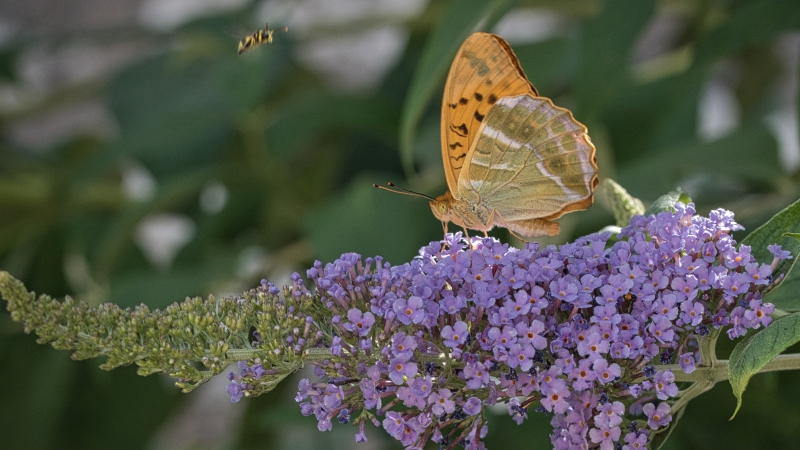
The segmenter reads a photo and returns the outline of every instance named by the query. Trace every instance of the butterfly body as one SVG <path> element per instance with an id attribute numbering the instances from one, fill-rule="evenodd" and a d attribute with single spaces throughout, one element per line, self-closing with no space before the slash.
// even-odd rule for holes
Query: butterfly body
<path id="1" fill-rule="evenodd" d="M 554 235 L 558 233 L 558 223 L 536 218 L 526 220 L 508 221 L 498 213 L 496 209 L 492 209 L 481 202 L 469 202 L 465 200 L 455 199 L 449 191 L 430 202 L 431 209 L 436 217 L 444 223 L 451 222 L 463 228 L 487 232 L 496 226 L 510 229 L 513 232 L 528 237 L 546 235 Z"/>
<path id="2" fill-rule="evenodd" d="M 485 33 L 475 33 L 465 41 L 452 64 L 445 89 L 442 110 L 442 152 L 449 191 L 429 203 L 434 215 L 445 223 L 450 221 L 465 228 L 486 232 L 495 226 L 504 227 L 525 238 L 558 234 L 559 225 L 552 221 L 568 212 L 589 208 L 593 200 L 593 191 L 597 184 L 597 167 L 594 148 L 586 132 L 586 127 L 575 120 L 570 111 L 554 105 L 551 100 L 540 96 L 525 76 L 516 57 L 508 44 L 501 37 Z"/>

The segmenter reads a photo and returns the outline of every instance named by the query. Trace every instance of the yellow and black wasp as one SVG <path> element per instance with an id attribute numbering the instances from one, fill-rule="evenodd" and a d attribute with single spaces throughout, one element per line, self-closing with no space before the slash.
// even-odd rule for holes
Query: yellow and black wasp
<path id="1" fill-rule="evenodd" d="M 271 31 L 265 23 L 265 29 L 256 31 L 240 40 L 238 47 L 238 53 L 241 54 L 246 51 L 265 43 L 272 43 L 273 39 L 273 33 L 276 31 L 288 32 L 288 27 L 282 27 Z"/>

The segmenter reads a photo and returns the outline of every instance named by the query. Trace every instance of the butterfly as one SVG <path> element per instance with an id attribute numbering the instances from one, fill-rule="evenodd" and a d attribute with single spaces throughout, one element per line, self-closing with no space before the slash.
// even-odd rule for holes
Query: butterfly
<path id="1" fill-rule="evenodd" d="M 486 232 L 496 226 L 508 228 L 514 234 L 526 238 L 559 234 L 559 224 L 553 221 L 566 213 L 588 208 L 593 202 L 593 192 L 598 183 L 598 169 L 594 147 L 587 133 L 587 128 L 576 120 L 570 111 L 554 105 L 550 99 L 541 97 L 525 75 L 516 56 L 507 42 L 501 36 L 479 32 L 468 37 L 458 51 L 448 74 L 442 103 L 441 134 L 442 153 L 448 192 L 429 202 L 433 213 L 442 222 L 446 234 L 448 222 L 470 229 Z"/>
<path id="2" fill-rule="evenodd" d="M 276 31 L 288 32 L 288 27 L 282 27 L 275 30 L 270 30 L 267 23 L 265 25 L 265 29 L 256 31 L 241 39 L 238 46 L 238 54 L 242 54 L 244 52 L 264 43 L 272 43 L 273 39 L 273 33 Z"/>
<path id="3" fill-rule="evenodd" d="M 448 191 L 435 199 L 389 183 L 390 189 L 376 185 L 372 186 L 395 192 L 428 198 L 434 215 L 441 220 L 446 234 L 448 221 L 464 228 L 487 232 L 495 226 L 504 227 L 521 239 L 558 234 L 560 226 L 554 220 L 569 212 L 586 209 L 593 204 L 593 193 L 598 184 L 598 169 L 594 147 L 587 133 L 587 128 L 576 120 L 570 111 L 554 105 L 550 99 L 541 97 L 525 75 L 516 56 L 508 43 L 499 36 L 478 31 L 468 37 L 458 51 L 449 71 L 443 96 L 441 126 L 441 146 Z"/>

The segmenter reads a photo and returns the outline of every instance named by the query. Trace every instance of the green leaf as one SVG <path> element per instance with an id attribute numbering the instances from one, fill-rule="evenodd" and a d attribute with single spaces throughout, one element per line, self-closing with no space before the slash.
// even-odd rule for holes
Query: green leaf
<path id="1" fill-rule="evenodd" d="M 734 195 L 741 195 L 741 189 L 724 191 L 725 186 L 750 186 L 763 190 L 775 189 L 784 177 L 778 155 L 778 148 L 774 136 L 768 128 L 761 123 L 743 127 L 720 139 L 712 142 L 696 141 L 674 145 L 621 165 L 617 179 L 622 184 L 630 188 L 637 187 L 635 191 L 641 198 L 653 198 L 666 190 L 689 180 L 708 180 L 700 191 L 706 199 L 706 203 L 718 204 Z"/>
<path id="2" fill-rule="evenodd" d="M 267 144 L 270 152 L 283 159 L 303 153 L 315 139 L 327 132 L 357 131 L 362 134 L 369 134 L 392 145 L 396 144 L 398 115 L 394 105 L 379 98 L 370 97 L 364 98 L 345 96 L 315 89 L 300 93 L 287 101 L 285 107 L 277 108 L 274 117 L 266 131 Z"/>
<path id="3" fill-rule="evenodd" d="M 651 214 L 657 214 L 666 211 L 674 212 L 675 210 L 674 205 L 678 202 L 688 204 L 691 200 L 687 193 L 679 188 L 677 190 L 671 191 L 667 194 L 661 196 L 645 211 L 644 215 L 648 216 Z"/>
<path id="4" fill-rule="evenodd" d="M 716 62 L 759 45 L 764 45 L 782 33 L 800 26 L 800 10 L 794 2 L 778 2 L 767 0 L 760 1 L 734 2 L 734 7 L 720 14 L 730 15 L 724 20 L 719 20 L 719 26 L 699 35 L 695 43 L 695 58 L 689 70 L 678 78 L 666 102 L 654 104 L 661 113 L 662 117 L 658 126 L 652 133 L 652 144 L 649 148 L 664 148 L 674 141 L 688 138 L 687 131 L 693 132 L 697 119 L 697 106 L 702 90 L 715 66 Z"/>
<path id="5" fill-rule="evenodd" d="M 640 200 L 632 196 L 621 186 L 608 177 L 601 182 L 601 191 L 610 205 L 616 221 L 617 226 L 624 227 L 630 222 L 631 216 L 644 214 L 645 210 L 644 206 Z"/>
<path id="6" fill-rule="evenodd" d="M 557 36 L 547 40 L 530 44 L 515 45 L 514 50 L 527 76 L 542 95 L 552 98 L 559 92 L 564 90 L 574 82 L 579 66 L 578 38 L 571 36 Z"/>
<path id="7" fill-rule="evenodd" d="M 800 256 L 800 199 L 774 216 L 766 223 L 749 234 L 740 244 L 751 246 L 751 252 L 758 262 L 770 264 L 774 256 L 768 251 L 768 246 L 772 244 L 780 244 L 782 248 L 791 252 L 794 257 L 789 260 L 781 260 L 773 272 L 775 280 L 782 276 L 785 278 L 776 286 L 765 294 L 764 299 L 787 311 L 793 311 L 800 310 L 800 270 L 793 270 L 796 262 Z"/>
<path id="8" fill-rule="evenodd" d="M 457 50 L 462 43 L 484 19 L 489 19 L 484 27 L 488 29 L 516 0 L 453 0 L 444 14 L 444 20 L 440 21 L 428 42 L 424 50 L 418 66 L 414 73 L 404 106 L 400 124 L 400 152 L 402 164 L 407 175 L 411 176 L 414 172 L 414 147 L 418 125 L 430 102 L 437 92 Z"/>
<path id="9" fill-rule="evenodd" d="M 605 8 L 583 27 L 580 42 L 580 65 L 575 87 L 579 102 L 576 117 L 585 122 L 592 122 L 606 105 L 612 100 L 628 81 L 630 53 L 644 28 L 650 21 L 655 11 L 655 0 L 617 0 L 605 2 Z"/>
<path id="10" fill-rule="evenodd" d="M 759 263 L 771 263 L 773 256 L 767 247 L 772 244 L 779 243 L 786 249 L 791 251 L 794 246 L 800 246 L 800 242 L 799 244 L 783 237 L 796 237 L 800 232 L 800 200 L 793 203 L 782 210 L 761 226 L 753 231 L 741 241 L 741 244 L 752 246 L 751 253 Z"/>
<path id="11" fill-rule="evenodd" d="M 695 66 L 709 66 L 717 59 L 756 45 L 767 42 L 776 36 L 786 31 L 800 27 L 800 10 L 795 2 L 777 2 L 769 0 L 740 2 L 741 6 L 734 9 L 730 17 L 715 28 L 703 35 L 697 42 Z"/>
<path id="12" fill-rule="evenodd" d="M 764 329 L 747 337 L 736 346 L 731 354 L 728 373 L 733 392 L 737 399 L 737 404 L 731 420 L 735 416 L 742 404 L 742 396 L 751 377 L 777 356 L 790 346 L 800 341 L 800 312 L 776 320 Z"/>
<path id="13" fill-rule="evenodd" d="M 762 292 L 762 297 L 775 304 L 781 309 L 785 311 L 796 311 L 800 310 L 800 273 L 794 270 L 795 266 L 800 258 L 800 246 L 795 242 L 791 250 L 793 258 L 787 259 L 779 260 L 772 274 L 774 282 Z M 785 233 L 782 237 L 788 237 L 800 242 L 800 234 L 796 233 Z M 776 293 L 773 292 L 780 287 L 780 290 Z"/>
<path id="14" fill-rule="evenodd" d="M 16 69 L 17 65 L 17 60 L 21 52 L 21 48 L 16 46 L 9 46 L 8 45 L 0 47 L 0 80 L 7 82 L 14 82 L 18 81 L 18 74 Z"/>
<path id="15" fill-rule="evenodd" d="M 218 158 L 225 142 L 232 135 L 239 120 L 256 105 L 267 91 L 275 88 L 282 75 L 286 56 L 277 51 L 257 53 L 247 58 L 226 57 L 211 60 L 177 61 L 175 57 L 162 56 L 145 60 L 122 72 L 115 80 L 109 90 L 109 104 L 120 126 L 120 136 L 112 147 L 117 153 L 131 156 L 142 162 L 158 176 L 205 164 Z"/>
<path id="16" fill-rule="evenodd" d="M 655 145 L 654 136 L 665 114 L 661 106 L 670 102 L 675 90 L 679 85 L 680 79 L 675 76 L 644 84 L 632 84 L 627 86 L 623 95 L 619 95 L 603 110 L 602 122 L 608 129 L 609 136 L 613 139 L 614 159 L 622 166 L 663 152 L 664 146 Z M 668 147 L 674 147 L 683 140 L 682 136 L 688 134 L 694 137 L 694 117 L 696 113 L 692 111 L 692 125 L 687 129 L 681 129 L 679 136 L 673 135 Z M 635 186 L 625 182 L 618 174 L 617 179 L 631 190 Z"/>

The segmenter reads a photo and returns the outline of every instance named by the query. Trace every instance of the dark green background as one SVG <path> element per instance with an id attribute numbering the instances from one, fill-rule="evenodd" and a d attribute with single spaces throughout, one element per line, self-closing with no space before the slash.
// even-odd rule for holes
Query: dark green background
<path id="1" fill-rule="evenodd" d="M 241 291 L 265 278 L 281 282 L 288 272 L 353 251 L 403 262 L 429 241 L 441 237 L 441 229 L 424 201 L 373 190 L 369 185 L 390 180 L 433 196 L 445 192 L 438 138 L 439 104 L 445 73 L 459 43 L 479 26 L 486 30 L 519 8 L 538 7 L 560 14 L 564 25 L 552 38 L 513 47 L 539 93 L 574 111 L 597 145 L 601 176 L 613 178 L 646 203 L 679 185 L 689 192 L 703 214 L 716 207 L 730 208 L 749 231 L 800 196 L 800 177 L 781 165 L 777 142 L 764 120 L 788 101 L 797 109 L 797 93 L 778 89 L 785 72 L 776 46 L 800 33 L 800 3 L 788 1 L 582 1 L 433 0 L 418 17 L 400 22 L 411 34 L 401 58 L 375 89 L 355 94 L 335 88 L 297 62 L 305 44 L 292 34 L 276 34 L 275 43 L 237 58 L 236 40 L 224 32 L 253 26 L 256 6 L 192 21 L 170 32 L 155 32 L 130 23 L 87 31 L 79 27 L 22 29 L 0 47 L 0 78 L 4 86 L 21 86 L 20 63 L 33 48 L 55 51 L 77 41 L 110 44 L 129 41 L 144 42 L 148 51 L 132 54 L 125 64 L 97 79 L 60 85 L 24 107 L 0 111 L 0 268 L 23 280 L 30 289 L 60 297 L 67 294 L 91 303 L 110 301 L 127 306 L 143 302 L 155 308 L 192 296 Z M 38 345 L 3 311 L 0 315 L 0 449 L 156 449 L 154 436 L 203 393 L 181 395 L 163 376 L 137 377 L 131 367 L 103 373 L 97 361 L 71 362 L 66 354 Z M 799 448 L 800 378 L 795 372 L 755 376 L 744 396 L 744 407 L 733 422 L 727 422 L 736 403 L 725 383 L 693 402 L 666 447 L 673 449 Z M 303 418 L 293 400 L 296 378 L 264 397 L 242 400 L 226 441 L 173 437 L 172 449 L 352 448 L 354 428 L 336 425 L 332 434 L 317 433 L 314 418 Z M 39 122 L 46 130 L 48 111 L 87 100 L 100 102 L 110 110 L 118 131 L 109 137 L 86 132 L 35 151 L 9 137 L 15 126 Z M 195 222 L 196 234 L 167 269 L 153 268 L 134 241 L 136 226 L 152 213 L 179 213 Z M 711 79 L 722 80 L 734 92 L 741 121 L 727 134 L 711 141 L 698 138 L 698 104 Z M 492 417 L 487 443 L 490 448 L 549 448 L 547 417 L 537 415 L 520 428 L 505 417 Z M 158 183 L 153 198 L 137 202 L 124 196 L 120 170 L 132 160 L 144 165 Z M 564 218 L 557 243 L 610 224 L 613 220 L 601 204 Z M 647 41 L 663 45 L 657 55 L 636 59 L 644 35 L 664 16 L 679 24 L 669 39 Z M 224 184 L 229 194 L 224 210 L 212 215 L 199 208 L 199 195 L 212 181 Z M 308 39 L 340 36 L 379 22 L 320 26 Z M 370 448 L 400 448 L 382 433 L 370 433 Z M 252 272 L 241 271 L 242 259 L 255 251 L 266 255 Z M 223 420 L 209 414 L 195 419 L 196 430 L 208 430 Z M 492 234 L 506 240 L 509 236 L 501 229 Z"/>

